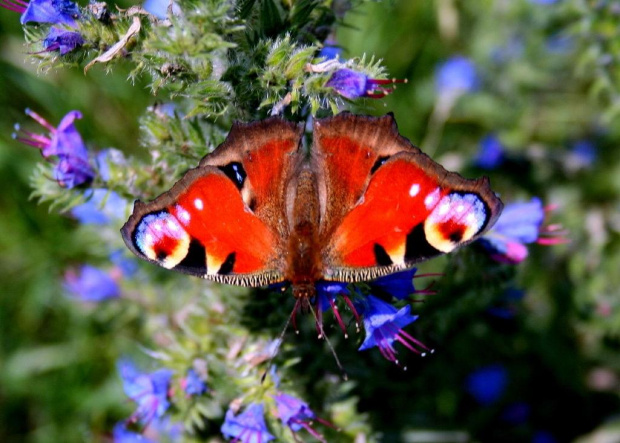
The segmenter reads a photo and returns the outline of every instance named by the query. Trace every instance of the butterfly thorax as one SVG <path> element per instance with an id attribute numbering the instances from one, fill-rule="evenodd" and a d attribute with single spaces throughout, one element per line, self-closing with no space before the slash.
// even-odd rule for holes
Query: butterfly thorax
<path id="1" fill-rule="evenodd" d="M 292 283 L 294 298 L 312 298 L 315 293 L 315 282 L 321 279 L 323 265 L 321 260 L 318 228 L 319 224 L 319 208 L 318 193 L 316 187 L 316 176 L 310 169 L 304 166 L 301 169 L 295 182 L 296 187 L 295 192 L 290 194 L 295 195 L 290 222 L 291 229 L 287 248 L 286 279 Z"/>

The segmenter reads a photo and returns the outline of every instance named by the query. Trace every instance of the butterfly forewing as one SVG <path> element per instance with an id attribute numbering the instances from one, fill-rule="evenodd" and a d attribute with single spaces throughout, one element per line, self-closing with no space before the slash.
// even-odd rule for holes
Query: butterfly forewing
<path id="1" fill-rule="evenodd" d="M 301 132 L 296 125 L 277 119 L 248 124 L 236 124 L 223 144 L 202 160 L 199 167 L 190 171 L 168 191 L 150 203 L 136 202 L 133 214 L 122 230 L 125 241 L 134 253 L 163 267 L 227 283 L 251 286 L 259 286 L 282 280 L 284 264 L 283 256 L 288 227 L 284 200 L 287 177 L 297 159 Z"/>
<path id="2" fill-rule="evenodd" d="M 477 238 L 493 223 L 501 210 L 501 203 L 489 188 L 487 179 L 467 180 L 457 174 L 448 172 L 399 135 L 392 116 L 376 118 L 344 114 L 332 119 L 320 121 L 315 129 L 315 145 L 317 166 L 324 169 L 325 213 L 340 214 L 337 219 L 327 217 L 328 223 L 320 229 L 325 235 L 324 265 L 326 279 L 345 281 L 357 281 L 369 279 L 409 267 L 418 262 L 452 250 Z M 344 145 L 349 152 L 348 157 L 361 159 L 352 171 L 338 152 Z M 356 181 L 348 177 L 356 171 L 364 178 Z M 342 176 L 347 186 L 338 186 Z M 349 202 L 348 206 L 342 207 L 339 202 Z"/>

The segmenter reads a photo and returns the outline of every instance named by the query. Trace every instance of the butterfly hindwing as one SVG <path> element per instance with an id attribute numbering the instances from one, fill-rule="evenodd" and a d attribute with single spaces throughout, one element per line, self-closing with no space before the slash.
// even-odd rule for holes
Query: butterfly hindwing
<path id="1" fill-rule="evenodd" d="M 133 214 L 121 231 L 125 242 L 134 253 L 163 267 L 231 284 L 258 286 L 282 280 L 283 259 L 287 229 L 284 196 L 291 164 L 297 160 L 301 131 L 297 126 L 279 119 L 271 119 L 266 121 L 235 125 L 224 143 L 201 161 L 199 167 L 191 170 L 168 191 L 150 203 L 136 202 Z"/>
<path id="2" fill-rule="evenodd" d="M 343 281 L 356 281 L 369 279 L 411 266 L 415 263 L 452 250 L 475 239 L 491 226 L 501 211 L 501 202 L 490 189 L 486 179 L 468 180 L 455 173 L 448 172 L 399 135 L 392 115 L 378 118 L 342 114 L 334 118 L 319 121 L 315 127 L 315 159 L 318 169 L 324 171 L 325 197 L 322 201 L 326 214 L 331 215 L 321 230 L 325 237 L 324 261 L 326 278 Z M 348 153 L 346 158 L 341 153 L 343 147 Z M 358 160 L 346 162 L 349 157 Z"/>

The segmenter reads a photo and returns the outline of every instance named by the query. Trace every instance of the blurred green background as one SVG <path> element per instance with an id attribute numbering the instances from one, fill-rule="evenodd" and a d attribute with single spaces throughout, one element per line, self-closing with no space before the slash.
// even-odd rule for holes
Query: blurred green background
<path id="1" fill-rule="evenodd" d="M 438 350 L 432 358 L 410 361 L 408 372 L 380 361 L 379 355 L 359 354 L 359 369 L 353 359 L 344 358 L 355 380 L 360 411 L 367 414 L 381 441 L 596 441 L 598 435 L 620 442 L 620 272 L 620 183 L 618 74 L 620 13 L 614 1 L 419 1 L 403 0 L 369 4 L 348 14 L 336 37 L 348 57 L 372 54 L 383 59 L 392 76 L 410 80 L 387 99 L 365 104 L 361 110 L 375 114 L 394 112 L 400 132 L 447 167 L 472 177 L 486 173 L 506 203 L 540 196 L 545 203 L 559 205 L 550 218 L 569 229 L 570 244 L 555 247 L 531 246 L 529 259 L 516 266 L 496 264 L 476 250 L 433 261 L 423 269 L 451 275 L 434 286 L 439 293 L 428 298 L 415 329 L 417 337 Z M 85 117 L 77 125 L 87 143 L 98 148 L 115 147 L 129 153 L 137 152 L 139 136 L 137 116 L 157 100 L 146 88 L 147 78 L 132 84 L 126 80 L 129 70 L 118 65 L 111 74 L 95 67 L 85 76 L 80 69 L 40 72 L 29 60 L 17 14 L 0 10 L 0 210 L 0 442 L 102 441 L 115 422 L 132 411 L 123 394 L 114 365 L 119 355 L 136 346 L 131 327 L 134 318 L 109 306 L 85 306 L 65 296 L 61 278 L 69 265 L 106 262 L 93 231 L 76 231 L 77 223 L 30 199 L 29 178 L 41 155 L 11 139 L 14 122 L 27 122 L 23 109 L 29 107 L 55 123 L 70 109 L 80 109 Z M 434 76 L 438 65 L 453 55 L 463 55 L 475 62 L 480 86 L 445 110 L 438 106 Z M 514 161 L 496 170 L 482 171 L 471 164 L 482 138 L 494 132 Z M 483 405 L 467 390 L 467 380 L 480 369 L 497 369 L 506 377 L 495 401 Z M 591 162 L 571 162 L 575 142 L 591 143 L 596 154 Z M 509 289 L 524 291 L 521 299 L 504 296 Z M 496 290 L 489 293 L 480 282 L 494 282 Z M 506 309 L 509 315 L 495 316 L 491 308 Z"/>

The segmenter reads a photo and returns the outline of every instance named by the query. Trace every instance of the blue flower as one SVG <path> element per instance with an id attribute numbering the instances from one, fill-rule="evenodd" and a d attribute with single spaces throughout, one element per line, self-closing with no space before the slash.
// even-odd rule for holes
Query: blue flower
<path id="1" fill-rule="evenodd" d="M 508 384 L 508 373 L 504 366 L 498 364 L 494 364 L 479 369 L 471 373 L 467 378 L 465 382 L 465 389 L 477 402 L 483 406 L 488 406 L 498 401 L 503 394 Z"/>
<path id="2" fill-rule="evenodd" d="M 560 33 L 550 36 L 547 40 L 545 44 L 547 51 L 553 54 L 563 55 L 568 53 L 573 50 L 575 45 L 574 40 L 572 36 Z"/>
<path id="3" fill-rule="evenodd" d="M 335 60 L 339 59 L 342 53 L 342 49 L 335 41 L 331 39 L 327 39 L 324 44 L 317 57 L 327 60 Z"/>
<path id="4" fill-rule="evenodd" d="M 87 199 L 85 203 L 78 205 L 71 209 L 71 215 L 77 219 L 80 223 L 87 224 L 105 225 L 113 221 L 125 219 L 125 212 L 127 205 L 127 201 L 113 191 L 101 188 L 86 191 L 84 195 Z"/>
<path id="5" fill-rule="evenodd" d="M 524 47 L 523 38 L 516 36 L 509 39 L 504 45 L 498 46 L 491 50 L 490 56 L 493 61 L 498 64 L 502 64 L 521 57 L 524 51 Z"/>
<path id="6" fill-rule="evenodd" d="M 67 53 L 84 44 L 84 40 L 82 36 L 79 32 L 70 31 L 52 26 L 49 32 L 43 42 L 43 46 L 47 52 L 59 51 L 60 55 L 64 55 Z"/>
<path id="7" fill-rule="evenodd" d="M 524 402 L 515 402 L 508 405 L 502 412 L 501 416 L 502 420 L 513 425 L 519 425 L 524 423 L 528 420 L 530 413 L 531 409 L 530 405 Z"/>
<path id="8" fill-rule="evenodd" d="M 402 300 L 417 292 L 412 281 L 418 268 L 412 268 L 402 271 L 381 277 L 369 283 L 372 289 L 377 289 L 387 293 L 399 300 Z"/>
<path id="9" fill-rule="evenodd" d="M 276 407 L 278 412 L 278 416 L 282 422 L 283 425 L 290 428 L 292 432 L 297 432 L 302 429 L 306 429 L 309 433 L 317 439 L 323 442 L 325 441 L 324 437 L 311 426 L 312 421 L 316 418 L 315 414 L 306 403 L 299 399 L 287 394 L 281 393 L 273 397 L 276 402 Z M 332 425 L 319 418 L 318 420 L 325 424 Z"/>
<path id="10" fill-rule="evenodd" d="M 382 98 L 394 91 L 393 88 L 385 88 L 384 86 L 407 81 L 403 80 L 371 79 L 366 74 L 345 68 L 334 71 L 324 86 L 333 88 L 336 93 L 348 99 L 355 99 L 364 97 L 373 98 Z"/>
<path id="11" fill-rule="evenodd" d="M 64 285 L 71 295 L 83 301 L 92 302 L 100 302 L 112 298 L 120 297 L 120 289 L 117 283 L 110 274 L 102 270 L 89 265 L 85 265 L 80 268 L 79 274 L 72 270 L 66 273 Z"/>
<path id="12" fill-rule="evenodd" d="M 598 156 L 596 147 L 590 140 L 578 140 L 572 144 L 567 155 L 564 156 L 565 161 L 564 162 L 566 169 L 571 172 L 575 172 L 581 170 L 588 169 L 592 167 L 596 161 Z"/>
<path id="13" fill-rule="evenodd" d="M 517 303 L 523 299 L 525 295 L 525 291 L 514 288 L 509 288 L 498 301 L 497 306 L 490 307 L 487 311 L 491 315 L 505 320 L 509 320 L 515 317 L 517 309 L 516 303 Z"/>
<path id="14" fill-rule="evenodd" d="M 138 406 L 132 417 L 133 420 L 138 420 L 143 423 L 148 423 L 155 418 L 161 418 L 170 406 L 168 399 L 168 391 L 173 372 L 167 369 L 160 369 L 151 373 L 140 373 L 134 364 L 127 360 L 122 360 L 118 365 L 120 374 L 123 381 L 123 387 L 125 392 Z"/>
<path id="15" fill-rule="evenodd" d="M 263 404 L 257 403 L 252 403 L 247 406 L 243 412 L 235 416 L 231 408 L 227 411 L 224 422 L 221 428 L 222 434 L 228 438 L 233 438 L 235 442 L 250 443 L 263 443 L 274 439 L 275 437 L 268 432 L 264 417 L 264 409 Z"/>
<path id="16" fill-rule="evenodd" d="M 113 431 L 113 439 L 114 443 L 155 443 L 161 441 L 179 441 L 183 432 L 183 423 L 172 423 L 169 417 L 165 417 L 161 419 L 155 418 L 145 426 L 140 434 L 129 429 L 127 424 L 132 425 L 125 420 L 116 424 Z"/>
<path id="17" fill-rule="evenodd" d="M 49 131 L 48 135 L 39 134 L 23 130 L 16 124 L 16 128 L 20 133 L 14 133 L 13 137 L 23 143 L 40 149 L 44 158 L 56 157 L 53 173 L 54 177 L 62 187 L 70 188 L 90 182 L 95 177 L 95 173 L 89 161 L 88 152 L 80 134 L 75 127 L 74 120 L 82 118 L 82 114 L 78 111 L 71 111 L 63 117 L 57 128 L 53 126 L 39 115 L 28 109 L 25 113 Z"/>
<path id="18" fill-rule="evenodd" d="M 143 8 L 154 16 L 161 20 L 167 19 L 168 15 L 168 11 L 171 4 L 171 0 L 145 0 L 143 4 Z M 176 2 L 172 2 L 172 14 L 180 14 L 180 9 Z"/>
<path id="19" fill-rule="evenodd" d="M 349 297 L 348 283 L 333 281 L 320 281 L 315 284 L 316 292 L 316 298 L 313 304 L 316 306 L 317 320 L 317 328 L 321 335 L 322 313 L 330 308 L 331 309 L 338 324 L 346 338 L 348 335 L 346 332 L 346 326 L 339 311 L 337 304 L 337 296 L 341 297 L 352 312 L 356 320 L 356 327 L 359 327 L 359 316 L 357 311 Z M 295 321 L 295 317 L 293 317 L 293 322 Z"/>
<path id="20" fill-rule="evenodd" d="M 560 225 L 551 225 L 547 227 L 542 227 L 545 215 L 545 210 L 539 198 L 532 198 L 529 202 L 513 203 L 505 206 L 502 213 L 493 228 L 478 241 L 491 253 L 491 257 L 501 262 L 516 264 L 524 260 L 528 256 L 527 244 L 536 242 L 545 245 L 564 243 L 568 240 L 562 236 L 563 232 Z"/>
<path id="21" fill-rule="evenodd" d="M 127 423 L 123 421 L 116 424 L 113 430 L 113 439 L 114 443 L 156 443 L 156 442 L 140 434 L 127 429 Z"/>
<path id="22" fill-rule="evenodd" d="M 189 395 L 201 395 L 207 391 L 207 386 L 194 369 L 189 369 L 185 378 L 182 380 L 181 385 L 184 391 Z"/>
<path id="23" fill-rule="evenodd" d="M 559 2 L 561 0 L 529 0 L 530 2 L 531 3 L 545 5 L 551 5 Z"/>
<path id="24" fill-rule="evenodd" d="M 502 164 L 505 159 L 505 150 L 500 140 L 493 134 L 489 134 L 481 140 L 478 153 L 475 156 L 473 160 L 474 165 L 482 169 L 489 170 L 495 169 Z"/>
<path id="25" fill-rule="evenodd" d="M 128 257 L 125 249 L 118 249 L 109 254 L 110 261 L 122 272 L 123 276 L 127 277 L 131 277 L 137 272 L 138 266 L 134 256 Z"/>
<path id="26" fill-rule="evenodd" d="M 366 334 L 366 338 L 358 350 L 365 350 L 377 346 L 382 354 L 387 360 L 392 361 L 398 364 L 396 356 L 397 352 L 393 346 L 393 341 L 398 341 L 413 352 L 425 355 L 425 352 L 421 351 L 417 348 L 428 351 L 427 347 L 416 339 L 401 329 L 414 321 L 419 317 L 410 315 L 410 311 L 411 307 L 408 305 L 398 310 L 391 305 L 371 295 L 364 300 L 362 309 L 363 317 L 363 322 Z"/>
<path id="27" fill-rule="evenodd" d="M 472 91 L 477 88 L 479 80 L 476 72 L 476 68 L 472 61 L 462 56 L 454 56 L 443 63 L 437 68 L 435 76 L 435 81 L 437 93 L 441 96 L 450 97 L 457 96 Z"/>
<path id="28" fill-rule="evenodd" d="M 63 24 L 72 27 L 77 27 L 76 21 L 80 16 L 79 7 L 74 2 L 67 0 L 32 0 L 28 3 L 23 0 L 0 0 L 0 6 L 6 9 L 14 11 L 22 14 L 20 20 L 21 24 L 25 24 L 29 22 L 59 24 Z"/>
<path id="29" fill-rule="evenodd" d="M 540 430 L 535 432 L 532 438 L 531 443 L 556 443 L 559 441 L 549 432 L 544 430 Z"/>

